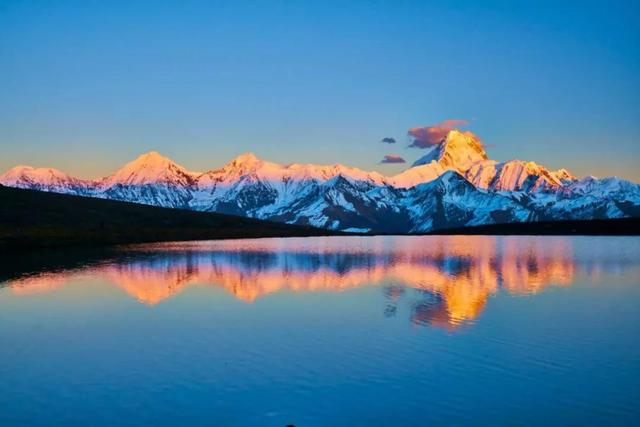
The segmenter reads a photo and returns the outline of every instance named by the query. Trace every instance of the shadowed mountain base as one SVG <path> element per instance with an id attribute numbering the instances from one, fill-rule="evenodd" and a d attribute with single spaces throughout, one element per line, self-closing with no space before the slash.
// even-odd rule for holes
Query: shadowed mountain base
<path id="1" fill-rule="evenodd" d="M 79 246 L 162 241 L 305 236 L 336 235 L 341 233 L 310 227 L 298 226 L 227 215 L 157 207 L 132 203 L 12 188 L 0 186 L 0 250 L 41 247 Z"/>
<path id="2" fill-rule="evenodd" d="M 86 246 L 167 241 L 276 237 L 299 237 L 349 234 L 303 226 L 293 225 L 228 215 L 158 207 L 132 203 L 12 188 L 0 186 L 0 250 L 46 247 Z M 444 229 L 435 231 L 429 234 L 549 235 L 640 235 L 640 218 L 623 218 L 621 219 L 538 222 L 524 222 Z"/>

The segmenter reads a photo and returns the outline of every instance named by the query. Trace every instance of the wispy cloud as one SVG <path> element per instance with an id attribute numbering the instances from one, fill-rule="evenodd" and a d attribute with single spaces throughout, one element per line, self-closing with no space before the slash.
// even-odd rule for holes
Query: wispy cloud
<path id="1" fill-rule="evenodd" d="M 380 162 L 382 164 L 397 164 L 406 163 L 405 159 L 400 156 L 396 154 L 386 154 Z"/>
<path id="2" fill-rule="evenodd" d="M 396 139 L 392 137 L 386 137 L 382 139 L 381 142 L 391 144 L 396 143 Z"/>
<path id="3" fill-rule="evenodd" d="M 412 140 L 410 147 L 423 148 L 429 148 L 441 142 L 445 138 L 449 131 L 455 128 L 468 125 L 468 121 L 459 119 L 447 119 L 437 124 L 423 127 L 415 127 L 408 130 L 407 134 Z"/>

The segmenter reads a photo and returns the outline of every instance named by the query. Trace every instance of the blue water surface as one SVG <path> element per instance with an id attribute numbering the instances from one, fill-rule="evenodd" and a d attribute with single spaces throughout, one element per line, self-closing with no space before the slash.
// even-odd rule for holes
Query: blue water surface
<path id="1" fill-rule="evenodd" d="M 0 426 L 89 425 L 351 426 L 358 425 L 639 425 L 640 419 L 640 240 L 632 237 L 549 237 L 435 236 L 427 237 L 338 237 L 195 242 L 128 246 L 91 259 L 30 264 L 30 268 L 6 268 L 0 288 Z"/>

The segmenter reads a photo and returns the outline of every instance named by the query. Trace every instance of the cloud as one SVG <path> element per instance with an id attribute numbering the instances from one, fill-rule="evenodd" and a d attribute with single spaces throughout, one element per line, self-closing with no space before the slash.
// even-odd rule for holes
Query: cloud
<path id="1" fill-rule="evenodd" d="M 387 143 L 391 144 L 396 143 L 396 139 L 392 137 L 386 137 L 382 139 L 381 142 L 386 143 Z"/>
<path id="2" fill-rule="evenodd" d="M 448 119 L 434 125 L 421 127 L 415 127 L 408 130 L 407 134 L 412 140 L 410 147 L 423 148 L 429 148 L 441 142 L 445 138 L 449 131 L 457 127 L 468 125 L 468 121 L 457 119 Z"/>
<path id="3" fill-rule="evenodd" d="M 444 128 L 451 129 L 458 127 L 466 126 L 470 123 L 466 120 L 462 119 L 447 119 L 435 126 L 439 126 Z"/>
<path id="4" fill-rule="evenodd" d="M 380 162 L 380 163 L 385 164 L 397 164 L 406 163 L 405 158 L 404 160 L 401 156 L 394 154 L 388 154 L 384 156 L 384 157 Z"/>

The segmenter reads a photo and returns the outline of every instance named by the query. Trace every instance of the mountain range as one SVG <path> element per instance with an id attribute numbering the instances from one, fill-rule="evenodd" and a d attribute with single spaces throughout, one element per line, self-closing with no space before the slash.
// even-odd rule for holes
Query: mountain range
<path id="1" fill-rule="evenodd" d="M 454 129 L 409 168 L 393 177 L 341 165 L 279 164 L 260 159 L 251 153 L 242 154 L 219 169 L 202 172 L 190 171 L 153 150 L 128 163 L 111 175 L 97 180 L 82 180 L 55 169 L 17 166 L 0 175 L 0 183 L 6 186 L 134 202 L 157 206 L 223 213 L 337 230 L 390 233 L 420 233 L 438 229 L 511 222 L 640 217 L 640 185 L 614 177 L 600 179 L 590 176 L 579 180 L 565 169 L 551 170 L 533 162 L 514 160 L 502 162 L 489 159 L 482 142 L 472 133 Z"/>

